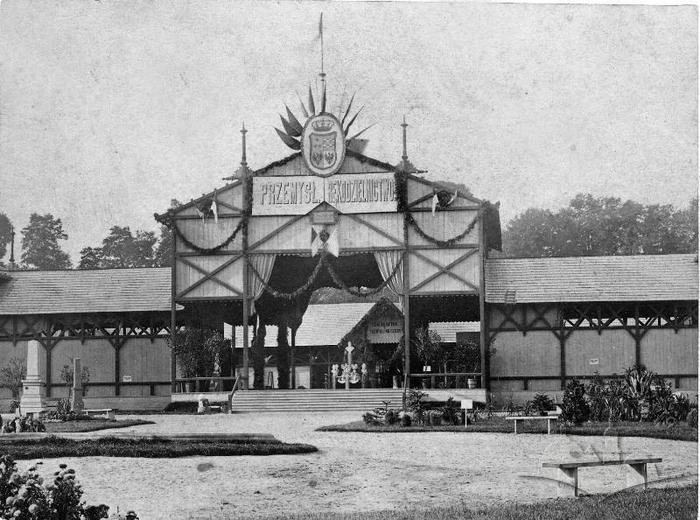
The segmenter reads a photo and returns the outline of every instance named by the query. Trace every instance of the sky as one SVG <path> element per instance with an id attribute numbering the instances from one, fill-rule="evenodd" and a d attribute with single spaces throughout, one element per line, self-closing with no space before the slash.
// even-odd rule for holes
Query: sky
<path id="1" fill-rule="evenodd" d="M 50 213 L 61 219 L 69 239 L 62 244 L 77 265 L 82 247 L 99 245 L 113 225 L 157 231 L 153 213 L 166 211 L 172 198 L 185 202 L 219 186 L 240 165 L 240 124 L 248 128 L 248 162 L 254 170 L 291 153 L 273 132 L 286 103 L 300 117 L 296 94 L 317 86 L 320 68 L 319 15 L 324 15 L 325 71 L 328 75 L 329 106 L 335 111 L 356 91 L 355 105 L 364 107 L 356 128 L 375 124 L 365 135 L 370 141 L 365 154 L 394 164 L 401 158 L 401 118 L 407 116 L 409 159 L 430 178 L 464 183 L 478 197 L 500 202 L 503 225 L 529 207 L 560 208 L 581 191 L 639 201 L 685 206 L 698 189 L 697 117 L 698 71 L 696 6 L 649 6 L 371 2 L 262 2 L 74 1 L 37 2 L 5 0 L 0 4 L 0 212 L 7 214 L 18 231 L 27 225 L 31 212 Z"/>

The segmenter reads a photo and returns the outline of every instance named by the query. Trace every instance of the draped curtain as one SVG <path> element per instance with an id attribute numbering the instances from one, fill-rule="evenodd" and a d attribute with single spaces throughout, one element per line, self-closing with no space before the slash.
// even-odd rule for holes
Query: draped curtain
<path id="1" fill-rule="evenodd" d="M 394 250 L 388 251 L 381 251 L 373 253 L 382 277 L 385 282 L 394 272 L 394 276 L 388 281 L 387 286 L 394 295 L 399 296 L 403 295 L 403 251 Z"/>
<path id="2" fill-rule="evenodd" d="M 248 256 L 250 262 L 262 279 L 255 275 L 251 269 L 248 270 L 248 285 L 252 301 L 250 311 L 251 315 L 255 313 L 255 302 L 262 294 L 264 290 L 264 284 L 268 284 L 275 262 L 276 254 L 253 254 Z"/>

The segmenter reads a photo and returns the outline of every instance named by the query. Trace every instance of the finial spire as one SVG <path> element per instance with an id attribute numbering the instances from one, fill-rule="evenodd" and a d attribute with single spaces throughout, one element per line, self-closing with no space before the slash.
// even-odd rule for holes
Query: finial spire
<path id="1" fill-rule="evenodd" d="M 15 233 L 14 226 L 12 226 L 11 229 L 11 250 L 9 262 L 10 264 L 10 268 L 12 271 L 15 267 L 14 249 L 15 241 Z"/>
<path id="2" fill-rule="evenodd" d="M 407 143 L 407 128 L 408 124 L 406 122 L 406 118 L 404 114 L 403 118 L 403 122 L 401 125 L 402 129 L 403 147 L 402 161 L 404 169 L 404 171 L 408 171 L 407 164 L 408 166 Z"/>
<path id="3" fill-rule="evenodd" d="M 245 127 L 245 123 L 243 121 L 241 130 L 242 138 L 242 153 L 241 166 L 245 168 L 247 168 L 246 152 L 246 135 L 247 131 Z"/>

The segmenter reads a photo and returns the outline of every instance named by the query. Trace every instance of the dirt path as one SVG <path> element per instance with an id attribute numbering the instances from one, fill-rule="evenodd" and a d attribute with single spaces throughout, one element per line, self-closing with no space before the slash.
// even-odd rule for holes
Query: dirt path
<path id="1" fill-rule="evenodd" d="M 158 424 L 133 427 L 122 431 L 154 432 L 241 433 L 269 433 L 286 442 L 305 442 L 317 446 L 321 452 L 305 455 L 254 457 L 196 457 L 181 459 L 149 459 L 109 458 L 61 459 L 76 470 L 88 503 L 107 503 L 113 510 L 135 509 L 143 520 L 174 518 L 248 518 L 259 515 L 274 515 L 282 512 L 367 511 L 411 507 L 427 507 L 462 502 L 475 507 L 507 502 L 531 502 L 556 497 L 555 485 L 547 479 L 556 475 L 541 468 L 541 461 L 569 456 L 570 452 L 629 452 L 662 456 L 663 463 L 649 467 L 649 480 L 684 474 L 695 476 L 664 484 L 675 485 L 697 480 L 697 443 L 655 439 L 590 437 L 472 433 L 411 433 L 387 434 L 314 432 L 317 426 L 349 422 L 358 419 L 358 414 L 243 414 L 239 415 L 185 416 L 148 416 Z M 580 470 L 580 482 L 583 490 L 598 493 L 620 490 L 625 487 L 624 466 Z M 60 460 L 46 460 L 42 470 L 50 475 Z M 94 434 L 107 435 L 109 430 Z"/>

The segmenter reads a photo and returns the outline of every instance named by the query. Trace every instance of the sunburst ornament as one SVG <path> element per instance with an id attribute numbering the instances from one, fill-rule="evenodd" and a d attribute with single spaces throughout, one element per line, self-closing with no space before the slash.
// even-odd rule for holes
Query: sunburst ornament
<path id="1" fill-rule="evenodd" d="M 307 168 L 316 175 L 328 176 L 337 172 L 342 165 L 347 147 L 352 145 L 355 140 L 368 129 L 371 125 L 350 137 L 348 133 L 355 122 L 363 107 L 356 111 L 353 116 L 349 119 L 355 95 L 354 93 L 341 119 L 330 113 L 326 112 L 326 89 L 324 80 L 318 112 L 310 86 L 308 90 L 308 101 L 307 105 L 298 97 L 302 113 L 305 120 L 303 125 L 285 104 L 287 118 L 280 114 L 283 130 L 274 128 L 285 145 L 294 150 L 301 150 Z"/>

